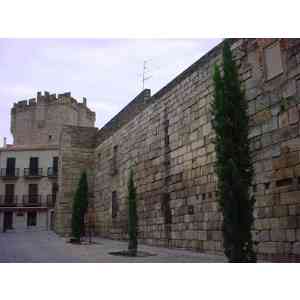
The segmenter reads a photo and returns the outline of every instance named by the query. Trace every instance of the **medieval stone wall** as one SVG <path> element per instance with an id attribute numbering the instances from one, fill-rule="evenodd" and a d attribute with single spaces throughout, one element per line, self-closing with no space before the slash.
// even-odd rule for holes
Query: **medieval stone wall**
<path id="1" fill-rule="evenodd" d="M 93 127 L 95 122 L 95 113 L 86 107 L 86 98 L 83 103 L 78 103 L 75 99 L 71 97 L 71 93 L 66 93 L 57 95 L 46 92 L 43 96 L 39 91 L 36 98 L 22 101 L 15 103 L 11 111 L 11 129 L 14 139 L 14 143 L 19 145 L 44 144 L 57 145 L 62 127 L 65 125 L 71 125 Z"/>
<path id="2" fill-rule="evenodd" d="M 94 151 L 96 138 L 97 128 L 91 127 L 65 126 L 60 136 L 60 146 L 59 155 L 60 159 L 59 164 L 59 188 L 55 211 L 55 231 L 63 235 L 70 234 L 71 230 L 71 220 L 73 200 L 79 182 L 80 176 L 84 170 L 87 172 L 89 191 L 90 189 L 89 202 L 93 202 L 94 164 Z"/>
<path id="3" fill-rule="evenodd" d="M 94 156 L 94 202 L 97 217 L 96 226 L 97 233 L 103 236 L 121 239 L 127 238 L 127 182 L 130 165 L 133 169 L 138 198 L 139 239 L 147 244 L 187 248 L 210 253 L 220 253 L 222 249 L 221 215 L 216 198 L 216 176 L 214 172 L 215 155 L 213 142 L 214 134 L 211 123 L 210 105 L 213 98 L 212 70 L 215 63 L 221 64 L 221 45 L 219 45 L 177 77 L 169 84 L 145 102 L 142 110 L 138 110 L 120 124 L 120 117 L 117 123 L 113 120 L 97 133 Z M 253 236 L 260 257 L 271 259 L 287 258 L 293 261 L 300 252 L 300 174 L 299 104 L 300 100 L 300 41 L 296 39 L 236 39 L 231 41 L 235 59 L 239 69 L 239 73 L 249 105 L 248 112 L 251 118 L 250 138 L 255 174 L 252 190 L 256 197 L 255 218 Z M 75 155 L 80 157 L 80 148 Z M 271 52 L 270 56 L 266 56 L 266 51 Z M 280 52 L 280 60 L 275 58 Z M 127 111 L 125 117 L 131 112 Z"/>

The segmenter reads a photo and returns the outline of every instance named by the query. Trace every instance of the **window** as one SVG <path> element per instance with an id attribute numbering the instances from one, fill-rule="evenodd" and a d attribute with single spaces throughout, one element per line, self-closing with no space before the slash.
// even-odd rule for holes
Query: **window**
<path id="1" fill-rule="evenodd" d="M 7 158 L 7 164 L 6 175 L 9 176 L 15 176 L 15 171 L 16 159 L 11 157 L 9 158 Z"/>
<path id="2" fill-rule="evenodd" d="M 113 155 L 112 160 L 111 171 L 111 175 L 116 175 L 117 173 L 117 161 L 118 151 L 118 147 L 116 144 L 113 148 Z"/>
<path id="3" fill-rule="evenodd" d="M 172 214 L 170 204 L 170 195 L 168 193 L 164 193 L 162 196 L 162 199 L 161 208 L 164 219 L 164 223 L 167 224 L 172 224 Z"/>
<path id="4" fill-rule="evenodd" d="M 113 148 L 113 155 L 114 159 L 117 159 L 118 147 L 116 144 Z"/>
<path id="5" fill-rule="evenodd" d="M 31 176 L 35 176 L 38 175 L 39 161 L 40 160 L 36 157 L 32 157 L 30 158 L 29 169 L 29 173 Z"/>
<path id="6" fill-rule="evenodd" d="M 112 218 L 116 218 L 117 217 L 118 207 L 117 199 L 117 195 L 116 191 L 113 191 L 112 194 Z"/>
<path id="7" fill-rule="evenodd" d="M 267 80 L 271 79 L 275 77 L 283 72 L 282 60 L 281 56 L 281 52 L 279 43 L 276 42 L 269 46 L 264 49 L 264 58 L 265 62 L 266 76 Z"/>
<path id="8" fill-rule="evenodd" d="M 37 212 L 35 211 L 31 211 L 33 212 L 28 212 L 27 215 L 27 224 L 28 228 L 30 226 L 36 226 L 37 224 Z"/>
<path id="9" fill-rule="evenodd" d="M 101 153 L 100 151 L 97 155 L 98 161 L 97 160 L 98 164 L 98 168 L 99 167 L 101 166 Z"/>
<path id="10" fill-rule="evenodd" d="M 58 174 L 58 159 L 60 158 L 56 157 L 53 157 L 53 174 L 56 175 Z"/>
<path id="11" fill-rule="evenodd" d="M 165 138 L 165 146 L 168 147 L 169 147 L 170 142 L 169 139 L 169 120 L 165 120 L 164 126 Z"/>

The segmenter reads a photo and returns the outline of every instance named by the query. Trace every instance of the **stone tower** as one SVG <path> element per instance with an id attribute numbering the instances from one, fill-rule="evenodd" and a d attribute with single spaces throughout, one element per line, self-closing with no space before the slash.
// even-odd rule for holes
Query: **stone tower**
<path id="1" fill-rule="evenodd" d="M 86 98 L 82 98 L 84 102 L 80 103 L 72 97 L 70 92 L 56 95 L 57 94 L 49 94 L 49 92 L 44 92 L 43 96 L 41 92 L 37 92 L 37 98 L 16 102 L 11 111 L 11 131 L 14 140 L 14 144 L 23 145 L 41 144 L 52 145 L 57 145 L 59 142 L 59 138 L 61 130 L 64 125 L 69 125 L 87 127 L 94 127 L 95 121 L 95 113 L 93 112 L 87 107 Z"/>

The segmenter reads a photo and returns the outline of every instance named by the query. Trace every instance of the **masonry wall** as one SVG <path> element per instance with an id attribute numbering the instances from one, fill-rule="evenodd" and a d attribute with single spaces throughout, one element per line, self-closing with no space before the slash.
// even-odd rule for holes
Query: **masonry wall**
<path id="1" fill-rule="evenodd" d="M 89 202 L 93 203 L 94 154 L 95 140 L 95 136 L 97 132 L 97 128 L 89 127 L 65 126 L 60 137 L 60 145 L 59 155 L 60 159 L 59 168 L 59 190 L 55 210 L 55 231 L 60 234 L 66 235 L 71 233 L 71 222 L 73 199 L 79 182 L 80 176 L 83 171 L 87 171 L 89 191 Z"/>
<path id="2" fill-rule="evenodd" d="M 145 101 L 143 109 L 132 114 L 131 120 L 126 119 L 129 112 L 125 114 L 124 122 L 119 126 L 113 121 L 98 132 L 94 157 L 95 164 L 94 183 L 94 204 L 96 208 L 96 230 L 99 235 L 119 239 L 127 239 L 127 202 L 126 197 L 129 166 L 133 168 L 138 198 L 139 240 L 148 244 L 175 247 L 188 248 L 209 253 L 222 253 L 221 215 L 216 198 L 216 177 L 214 171 L 215 155 L 213 141 L 214 135 L 211 124 L 210 104 L 213 98 L 212 70 L 215 63 L 221 64 L 221 46 L 219 45 L 203 57 L 156 94 Z M 251 118 L 251 128 L 250 137 L 255 174 L 252 190 L 256 197 L 255 216 L 253 235 L 260 258 L 275 260 L 284 259 L 295 260 L 300 253 L 300 174 L 299 106 L 300 100 L 300 41 L 296 39 L 240 39 L 231 41 L 240 76 L 249 105 L 248 112 Z M 275 42 L 278 43 L 282 58 L 283 72 L 271 78 L 268 77 L 264 52 L 266 47 Z M 276 66 L 280 62 L 276 61 L 272 66 Z"/>

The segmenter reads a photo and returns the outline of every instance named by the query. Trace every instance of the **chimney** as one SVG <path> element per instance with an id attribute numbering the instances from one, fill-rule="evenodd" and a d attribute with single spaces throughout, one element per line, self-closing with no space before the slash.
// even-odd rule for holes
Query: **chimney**
<path id="1" fill-rule="evenodd" d="M 87 100 L 84 96 L 83 98 L 83 105 L 86 106 L 87 106 Z"/>
<path id="2" fill-rule="evenodd" d="M 7 139 L 5 136 L 3 139 L 3 148 L 7 148 Z"/>

